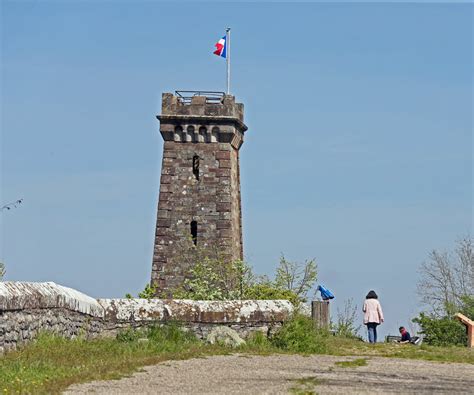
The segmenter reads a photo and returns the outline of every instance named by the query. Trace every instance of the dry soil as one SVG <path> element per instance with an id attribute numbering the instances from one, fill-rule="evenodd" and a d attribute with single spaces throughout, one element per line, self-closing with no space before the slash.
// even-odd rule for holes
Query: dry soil
<path id="1" fill-rule="evenodd" d="M 353 360 L 357 357 L 343 357 L 316 355 L 306 357 L 298 355 L 282 355 L 260 356 L 234 355 L 230 356 L 218 356 L 180 361 L 170 361 L 147 367 L 129 377 L 118 380 L 93 382 L 71 386 L 66 393 L 71 394 L 93 393 L 102 394 L 278 394 L 301 393 L 334 394 L 390 394 L 394 393 L 411 394 L 474 394 L 474 365 L 454 363 L 441 363 L 416 360 L 373 357 L 366 357 L 367 365 L 356 367 L 339 367 L 335 362 Z"/>

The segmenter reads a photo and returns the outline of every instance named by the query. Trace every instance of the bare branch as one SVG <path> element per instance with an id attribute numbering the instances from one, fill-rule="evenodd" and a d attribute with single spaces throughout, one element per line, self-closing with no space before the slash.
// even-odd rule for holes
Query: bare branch
<path id="1" fill-rule="evenodd" d="M 422 263 L 419 268 L 420 278 L 417 292 L 423 304 L 427 305 L 435 315 L 440 316 L 450 315 L 461 306 L 463 297 L 474 294 L 474 253 L 473 238 L 467 237 L 458 241 L 454 256 L 446 252 L 440 252 L 433 250 L 428 256 L 428 260 Z"/>

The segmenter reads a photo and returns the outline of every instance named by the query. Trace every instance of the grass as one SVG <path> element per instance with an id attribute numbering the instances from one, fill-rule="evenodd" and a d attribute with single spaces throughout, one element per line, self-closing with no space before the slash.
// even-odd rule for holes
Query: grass
<path id="1" fill-rule="evenodd" d="M 327 350 L 327 354 L 331 355 L 350 356 L 374 356 L 396 358 L 418 359 L 430 361 L 445 362 L 453 362 L 474 364 L 474 351 L 466 347 L 455 346 L 447 347 L 442 347 L 425 345 L 417 346 L 409 344 L 385 343 L 371 344 L 356 340 L 334 337 L 328 338 Z"/>
<path id="2" fill-rule="evenodd" d="M 48 334 L 43 334 L 35 341 L 23 348 L 0 357 L 0 394 L 23 393 L 59 393 L 71 384 L 100 379 L 116 379 L 135 372 L 138 368 L 167 360 L 184 359 L 209 355 L 223 354 L 229 351 L 224 348 L 207 345 L 196 340 L 193 335 L 182 332 L 179 328 L 171 326 L 160 328 L 152 328 L 145 332 L 138 332 L 135 338 L 131 337 L 132 332 L 116 339 L 100 339 L 88 341 L 81 339 L 68 340 Z M 138 341 L 145 336 L 149 341 Z"/>
<path id="3" fill-rule="evenodd" d="M 347 361 L 341 361 L 335 362 L 335 365 L 345 368 L 351 367 L 355 367 L 366 366 L 367 364 L 367 360 L 364 358 L 358 358 L 353 360 Z"/>
<path id="4" fill-rule="evenodd" d="M 190 333 L 183 332 L 177 325 L 168 325 L 161 327 L 153 327 L 145 331 L 123 331 L 116 338 L 100 339 L 87 341 L 83 339 L 68 340 L 48 334 L 41 334 L 37 340 L 18 350 L 0 356 L 0 394 L 27 393 L 59 393 L 71 384 L 102 379 L 115 379 L 131 374 L 144 366 L 154 364 L 168 360 L 185 359 L 228 354 L 236 351 L 244 355 L 268 355 L 276 353 L 323 354 L 343 356 L 356 356 L 361 358 L 345 363 L 337 364 L 342 367 L 355 366 L 366 362 L 365 358 L 374 356 L 419 359 L 443 362 L 458 362 L 474 364 L 474 351 L 464 347 L 437 347 L 424 345 L 418 346 L 394 344 L 368 344 L 358 340 L 335 337 L 322 332 L 308 333 L 315 330 L 302 322 L 290 324 L 270 341 L 262 333 L 257 333 L 248 340 L 246 345 L 234 350 L 220 346 L 212 346 L 198 340 Z M 312 389 L 308 389 L 309 383 L 298 382 L 294 393 L 314 393 Z"/>
<path id="5" fill-rule="evenodd" d="M 318 395 L 314 390 L 316 385 L 321 384 L 323 381 L 315 377 L 306 377 L 304 378 L 295 380 L 295 385 L 289 389 L 291 394 L 298 395 Z"/>

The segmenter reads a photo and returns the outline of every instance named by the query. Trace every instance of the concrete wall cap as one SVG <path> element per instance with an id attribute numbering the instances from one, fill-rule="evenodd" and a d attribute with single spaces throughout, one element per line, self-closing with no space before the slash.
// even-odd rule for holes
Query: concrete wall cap
<path id="1" fill-rule="evenodd" d="M 0 282 L 0 311 L 35 309 L 63 308 L 101 318 L 104 318 L 104 310 L 96 300 L 74 289 L 62 286 L 52 282 L 22 282 L 8 281 L 6 282 Z"/>
<path id="2" fill-rule="evenodd" d="M 286 321 L 293 311 L 293 305 L 288 300 L 245 300 L 211 301 L 177 300 L 143 299 L 98 299 L 105 312 L 105 319 L 115 321 L 154 321 L 173 320 L 185 322 L 224 323 L 281 322 Z"/>

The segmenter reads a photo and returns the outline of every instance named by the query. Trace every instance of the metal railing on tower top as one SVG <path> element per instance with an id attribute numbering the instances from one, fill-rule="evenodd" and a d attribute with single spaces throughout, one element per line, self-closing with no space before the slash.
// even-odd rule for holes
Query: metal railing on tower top
<path id="1" fill-rule="evenodd" d="M 223 103 L 223 101 L 225 94 L 224 92 L 208 91 L 175 91 L 176 96 L 177 96 L 179 101 L 184 104 L 190 104 L 193 97 L 198 96 L 202 96 L 206 97 L 206 103 L 210 103 L 217 104 Z"/>

